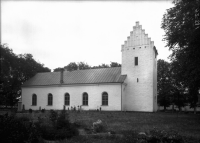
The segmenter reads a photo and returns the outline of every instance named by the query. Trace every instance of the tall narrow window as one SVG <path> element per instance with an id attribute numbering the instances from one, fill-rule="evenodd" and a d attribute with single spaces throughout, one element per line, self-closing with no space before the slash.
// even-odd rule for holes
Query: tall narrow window
<path id="1" fill-rule="evenodd" d="M 32 96 L 32 105 L 35 106 L 37 105 L 37 96 L 38 95 L 34 94 Z"/>
<path id="2" fill-rule="evenodd" d="M 138 64 L 138 57 L 135 57 L 135 66 L 139 65 Z"/>
<path id="3" fill-rule="evenodd" d="M 85 91 L 85 93 L 83 93 L 83 105 L 88 105 L 88 95 Z"/>
<path id="4" fill-rule="evenodd" d="M 65 96 L 65 105 L 70 105 L 70 97 L 69 93 L 66 93 Z"/>
<path id="5" fill-rule="evenodd" d="M 107 92 L 103 92 L 102 97 L 102 105 L 108 105 L 108 93 Z"/>
<path id="6" fill-rule="evenodd" d="M 53 96 L 50 92 L 48 95 L 48 105 L 53 105 Z"/>

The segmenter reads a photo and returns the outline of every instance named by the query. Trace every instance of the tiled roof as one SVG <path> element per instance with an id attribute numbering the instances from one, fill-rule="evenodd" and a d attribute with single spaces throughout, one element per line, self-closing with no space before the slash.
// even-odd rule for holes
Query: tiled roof
<path id="1" fill-rule="evenodd" d="M 121 75 L 121 68 L 119 67 L 112 67 L 114 68 L 110 68 L 92 69 L 71 71 L 64 71 L 63 74 L 63 80 L 64 82 L 62 84 L 70 85 L 71 84 L 85 84 L 104 83 L 123 83 L 126 78 L 126 75 Z M 33 77 L 24 83 L 22 86 L 33 86 L 52 85 L 57 85 L 61 84 L 60 82 L 60 72 L 48 72 L 46 73 L 38 73 Z"/>

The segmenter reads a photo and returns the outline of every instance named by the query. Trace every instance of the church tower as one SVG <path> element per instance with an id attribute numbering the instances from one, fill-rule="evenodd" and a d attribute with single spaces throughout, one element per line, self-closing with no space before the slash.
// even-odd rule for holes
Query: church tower
<path id="1" fill-rule="evenodd" d="M 122 100 L 122 107 L 124 111 L 138 111 L 153 112 L 157 111 L 157 51 L 153 41 L 148 36 L 148 34 L 145 34 L 145 30 L 143 30 L 141 25 L 139 25 L 139 22 L 136 22 L 136 26 L 133 27 L 133 31 L 130 32 L 130 34 L 121 49 L 122 55 L 122 63 L 121 74 L 123 75 L 127 75 L 127 77 L 125 83 L 124 92 Z"/>

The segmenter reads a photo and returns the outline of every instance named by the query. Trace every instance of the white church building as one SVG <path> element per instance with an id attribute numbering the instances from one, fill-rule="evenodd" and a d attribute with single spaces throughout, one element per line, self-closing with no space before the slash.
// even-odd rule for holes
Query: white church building
<path id="1" fill-rule="evenodd" d="M 71 110 L 72 107 L 81 108 L 81 110 L 92 110 L 101 109 L 103 111 L 132 111 L 153 112 L 157 111 L 157 51 L 154 44 L 142 28 L 143 27 L 137 22 L 121 49 L 122 57 L 122 62 L 121 67 L 79 70 L 73 71 L 50 72 L 44 73 L 38 73 L 22 85 L 22 104 L 26 110 L 31 109 L 35 110 L 44 109 L 48 110 L 53 109 L 60 110 L 64 108 Z"/>

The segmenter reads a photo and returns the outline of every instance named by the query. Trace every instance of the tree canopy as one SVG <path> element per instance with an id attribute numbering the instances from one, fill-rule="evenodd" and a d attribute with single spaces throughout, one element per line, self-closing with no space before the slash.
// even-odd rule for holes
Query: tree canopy
<path id="1" fill-rule="evenodd" d="M 167 11 L 163 16 L 161 27 L 162 28 L 163 28 L 165 32 L 164 39 L 162 40 L 166 41 L 166 47 L 170 47 L 169 48 L 172 52 L 171 56 L 170 54 L 170 59 L 172 63 L 173 67 L 173 71 L 176 76 L 176 80 L 180 83 L 186 88 L 188 88 L 190 92 L 190 96 L 193 96 L 194 104 L 198 103 L 197 102 L 197 97 L 199 93 L 200 87 L 200 75 L 199 77 L 200 71 L 200 39 L 199 41 L 200 33 L 200 24 L 199 11 L 200 1 L 198 0 L 180 0 L 178 1 L 174 0 L 173 2 L 175 6 L 171 8 L 167 10 Z"/>
<path id="2" fill-rule="evenodd" d="M 77 62 L 79 63 L 73 62 L 70 63 L 66 66 L 64 66 L 64 70 L 71 71 L 77 70 L 92 69 L 102 68 L 117 67 L 121 67 L 121 64 L 120 64 L 116 62 L 111 62 L 110 65 L 104 64 L 104 63 L 100 65 L 96 66 L 91 66 L 86 63 L 82 62 Z M 59 71 L 63 68 L 59 67 L 57 68 L 55 68 L 54 71 L 55 72 Z"/>
<path id="3" fill-rule="evenodd" d="M 35 75 L 36 73 L 41 72 L 50 72 L 50 69 L 44 66 L 43 64 L 36 62 L 31 54 L 23 54 L 17 55 L 10 49 L 5 45 L 1 45 L 0 50 L 1 59 L 0 57 L 1 63 L 1 77 L 0 82 L 1 86 L 0 97 L 1 98 L 0 103 L 2 105 L 11 105 L 11 106 L 15 104 L 16 100 L 17 97 L 20 96 L 21 86 L 24 82 Z"/>
<path id="4" fill-rule="evenodd" d="M 167 62 L 163 60 L 158 60 L 157 64 L 158 70 L 158 89 L 157 87 L 158 93 L 158 102 L 160 106 L 164 106 L 164 109 L 170 105 L 171 101 L 171 92 L 172 88 L 171 83 L 171 79 L 170 64 Z"/>

